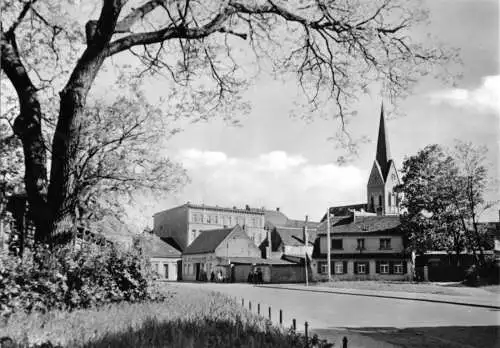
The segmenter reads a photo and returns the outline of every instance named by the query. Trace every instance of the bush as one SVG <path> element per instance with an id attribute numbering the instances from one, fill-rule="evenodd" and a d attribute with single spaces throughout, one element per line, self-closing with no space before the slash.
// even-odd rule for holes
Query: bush
<path id="1" fill-rule="evenodd" d="M 85 244 L 77 248 L 71 245 L 60 246 L 51 250 L 45 246 L 39 246 L 32 250 L 27 250 L 22 258 L 4 254 L 0 256 L 0 315 L 5 317 L 18 310 L 29 312 L 36 311 L 44 312 L 53 309 L 71 310 L 77 308 L 86 308 L 107 303 L 122 301 L 134 302 L 157 297 L 157 292 L 151 290 L 149 280 L 149 273 L 147 262 L 137 253 L 133 251 L 123 251 L 112 245 L 101 246 L 93 244 Z"/>

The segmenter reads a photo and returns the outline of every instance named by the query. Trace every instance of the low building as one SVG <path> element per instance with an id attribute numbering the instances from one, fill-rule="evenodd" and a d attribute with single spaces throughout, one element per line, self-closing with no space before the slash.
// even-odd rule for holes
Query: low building
<path id="1" fill-rule="evenodd" d="M 134 245 L 139 248 L 143 254 L 149 258 L 152 268 L 157 274 L 159 280 L 170 281 L 176 281 L 180 279 L 181 252 L 177 248 L 166 241 L 151 233 L 145 232 L 135 238 Z"/>
<path id="2" fill-rule="evenodd" d="M 267 237 L 260 247 L 263 258 L 280 259 L 286 256 L 304 257 L 306 254 L 310 257 L 312 257 L 314 246 L 314 242 L 316 238 L 316 228 L 307 228 L 308 238 L 307 246 L 304 237 L 304 229 L 302 228 L 279 226 L 272 228 L 269 233 L 271 241 L 271 250 L 268 249 L 269 245 L 267 242 Z"/>
<path id="3" fill-rule="evenodd" d="M 233 208 L 186 203 L 186 204 L 154 214 L 154 233 L 162 238 L 173 238 L 183 251 L 204 231 L 229 228 L 240 225 L 255 245 L 260 245 L 265 237 L 264 223 L 265 225 L 264 212 L 262 209 L 255 209 L 247 206 L 243 209 L 233 207 Z"/>
<path id="4" fill-rule="evenodd" d="M 354 213 L 350 216 L 334 217 L 330 220 L 331 256 L 331 272 L 332 279 L 343 280 L 374 280 L 378 279 L 393 280 L 407 280 L 411 278 L 411 255 L 405 252 L 405 247 L 403 241 L 403 234 L 400 228 L 400 221 L 398 216 L 367 216 Z M 328 279 L 326 219 L 318 228 L 318 234 L 313 255 L 312 268 L 315 272 L 318 279 Z"/>
<path id="5" fill-rule="evenodd" d="M 252 258 L 255 260 L 260 260 L 260 251 L 240 225 L 233 226 L 235 227 L 203 231 L 182 253 L 182 265 L 183 263 L 182 276 L 183 280 L 201 280 L 203 281 L 210 280 L 212 271 L 218 267 L 237 263 L 238 259 L 245 258 Z M 230 278 L 230 273 L 225 276 Z M 244 275 L 246 281 L 248 275 Z"/>

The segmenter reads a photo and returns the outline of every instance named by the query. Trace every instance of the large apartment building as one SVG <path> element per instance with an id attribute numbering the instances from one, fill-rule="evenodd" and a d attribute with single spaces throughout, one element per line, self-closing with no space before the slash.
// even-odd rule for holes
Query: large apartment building
<path id="1" fill-rule="evenodd" d="M 251 208 L 247 206 L 243 209 L 235 207 L 230 208 L 226 207 L 212 206 L 201 204 L 186 203 L 186 204 L 156 213 L 153 217 L 154 223 L 153 232 L 163 238 L 171 237 L 179 246 L 183 250 L 191 244 L 202 231 L 233 227 L 239 225 L 257 246 L 265 239 L 266 233 L 264 228 L 265 222 L 265 215 L 262 209 Z"/>

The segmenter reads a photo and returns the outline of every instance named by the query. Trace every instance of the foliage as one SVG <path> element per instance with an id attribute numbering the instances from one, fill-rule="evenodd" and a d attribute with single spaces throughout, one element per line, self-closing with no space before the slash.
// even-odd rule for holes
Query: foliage
<path id="1" fill-rule="evenodd" d="M 233 0 L 221 2 L 122 0 L 98 1 L 64 1 L 10 0 L 2 2 L 1 56 L 2 70 L 16 92 L 13 130 L 22 141 L 26 160 L 25 181 L 30 205 L 38 214 L 35 218 L 38 240 L 49 241 L 55 234 L 64 233 L 74 222 L 78 201 L 74 196 L 81 179 L 77 170 L 79 162 L 79 132 L 86 122 L 89 93 L 111 67 L 123 70 L 129 63 L 135 67 L 129 77 L 130 81 L 163 74 L 167 75 L 165 96 L 174 95 L 169 106 L 174 112 L 198 114 L 198 119 L 207 119 L 213 115 L 230 115 L 246 105 L 241 93 L 251 84 L 251 80 L 261 69 L 286 78 L 293 73 L 305 96 L 300 102 L 313 110 L 330 110 L 329 103 L 336 109 L 334 116 L 342 120 L 353 112 L 351 105 L 360 93 L 367 93 L 372 86 L 395 100 L 407 96 L 419 78 L 439 69 L 456 58 L 456 54 L 439 44 L 419 42 L 410 31 L 427 21 L 427 9 L 413 0 L 269 1 L 250 2 Z M 169 93 L 179 88 L 183 93 Z M 122 156 L 129 156 L 125 147 Z"/>
<path id="2" fill-rule="evenodd" d="M 31 314 L 20 313 L 13 315 L 2 329 L 5 334 L 10 336 L 15 342 L 33 344 L 50 341 L 54 344 L 75 347 L 158 347 L 162 346 L 181 347 L 191 346 L 226 347 L 305 347 L 305 339 L 302 335 L 274 326 L 266 319 L 251 313 L 226 296 L 219 293 L 183 288 L 179 290 L 170 285 L 166 287 L 169 295 L 160 303 L 145 302 L 140 304 L 121 303 L 107 305 L 101 308 L 78 310 L 72 312 L 54 311 L 43 314 L 39 313 Z M 326 346 L 324 342 L 319 341 L 319 347 Z M 311 336 L 308 342 L 313 343 Z"/>
<path id="3" fill-rule="evenodd" d="M 458 254 L 465 250 L 474 252 L 479 251 L 481 256 L 480 261 L 484 262 L 483 249 L 487 245 L 485 231 L 478 222 L 478 218 L 482 211 L 491 205 L 483 200 L 484 194 L 488 187 L 488 172 L 485 160 L 486 148 L 475 148 L 471 143 L 457 142 L 453 150 L 447 150 L 438 145 L 430 145 L 419 151 L 417 155 L 409 157 L 404 161 L 402 183 L 397 189 L 403 193 L 402 207 L 405 211 L 402 217 L 403 227 L 406 231 L 410 243 L 409 247 L 420 253 L 430 250 L 447 250 Z"/>
<path id="4" fill-rule="evenodd" d="M 147 265 L 140 257 L 138 253 L 131 251 L 123 251 L 110 244 L 104 246 L 93 243 L 83 243 L 79 246 L 67 245 L 52 249 L 42 246 L 37 247 L 32 251 L 27 249 L 21 258 L 3 254 L 0 259 L 0 312 L 2 316 L 8 316 L 17 311 L 36 312 L 44 312 L 55 309 L 72 310 L 78 308 L 86 308 L 121 301 L 133 302 L 156 298 L 155 292 L 149 287 Z"/>

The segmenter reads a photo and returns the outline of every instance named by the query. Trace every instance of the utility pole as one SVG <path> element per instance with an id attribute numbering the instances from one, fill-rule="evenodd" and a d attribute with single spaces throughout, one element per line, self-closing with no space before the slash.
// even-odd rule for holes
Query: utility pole
<path id="1" fill-rule="evenodd" d="M 305 223 L 303 228 L 304 234 L 304 241 L 305 265 L 305 272 L 306 282 L 306 286 L 308 286 L 308 264 L 307 260 L 308 258 L 307 254 L 308 240 L 308 234 L 307 227 L 308 219 L 308 215 L 306 215 L 305 218 Z"/>
<path id="2" fill-rule="evenodd" d="M 331 276 L 332 272 L 331 267 L 331 244 L 330 229 L 331 225 L 330 220 L 330 210 L 328 207 L 327 212 L 326 224 L 327 226 L 327 265 L 328 277 L 328 281 L 331 281 Z"/>

